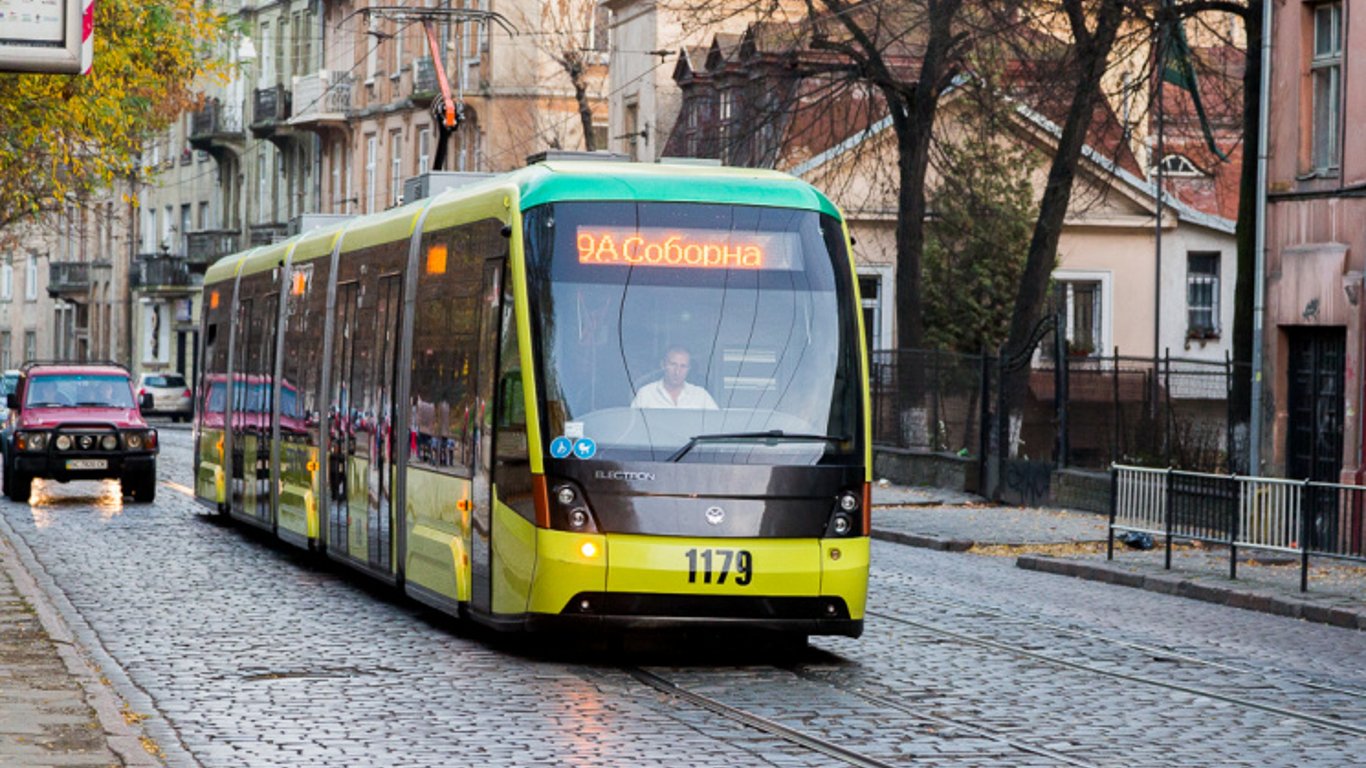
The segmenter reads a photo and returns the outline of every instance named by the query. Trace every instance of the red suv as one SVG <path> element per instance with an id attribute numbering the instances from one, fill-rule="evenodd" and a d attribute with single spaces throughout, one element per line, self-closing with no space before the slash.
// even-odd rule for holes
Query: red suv
<path id="1" fill-rule="evenodd" d="M 147 426 L 140 413 L 140 404 L 135 400 L 129 372 L 119 364 L 55 363 L 25 363 L 15 390 L 6 396 L 10 415 L 3 432 L 3 491 L 12 501 L 27 502 L 33 478 L 46 478 L 64 482 L 87 479 L 120 479 L 124 493 L 139 502 L 153 502 L 156 491 L 157 432 Z"/>

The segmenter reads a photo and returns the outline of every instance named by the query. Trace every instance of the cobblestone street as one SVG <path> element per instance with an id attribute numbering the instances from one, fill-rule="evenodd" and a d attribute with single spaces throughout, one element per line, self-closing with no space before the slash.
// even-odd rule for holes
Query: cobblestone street
<path id="1" fill-rule="evenodd" d="M 940 766 L 1099 765 L 1348 765 L 1358 761 L 1366 744 L 1366 633 L 1015 568 L 1013 559 L 959 554 L 876 542 L 866 634 L 859 640 L 813 638 L 809 651 L 785 655 L 717 643 L 700 652 L 657 644 L 632 655 L 548 652 L 478 636 L 304 555 L 207 516 L 183 491 L 190 475 L 189 432 L 163 430 L 162 488 L 156 505 L 120 504 L 115 486 L 86 483 L 36 486 L 32 507 L 0 501 L 0 535 L 10 539 L 81 645 L 170 766 L 745 765 L 918 764 Z M 837 758 L 806 748 L 783 728 L 835 740 L 865 760 Z M 775 727 L 699 705 L 681 692 L 708 697 Z"/>

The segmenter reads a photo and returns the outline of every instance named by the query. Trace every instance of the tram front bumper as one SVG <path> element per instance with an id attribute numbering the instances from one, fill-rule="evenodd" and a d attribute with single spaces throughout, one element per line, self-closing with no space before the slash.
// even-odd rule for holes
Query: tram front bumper
<path id="1" fill-rule="evenodd" d="M 835 634 L 856 637 L 861 634 L 867 587 L 869 540 L 863 537 L 836 539 L 691 538 L 630 535 L 582 535 L 542 529 L 538 531 L 538 558 L 531 598 L 532 623 L 561 627 L 610 625 L 631 628 L 683 626 L 739 627 L 811 634 Z"/>

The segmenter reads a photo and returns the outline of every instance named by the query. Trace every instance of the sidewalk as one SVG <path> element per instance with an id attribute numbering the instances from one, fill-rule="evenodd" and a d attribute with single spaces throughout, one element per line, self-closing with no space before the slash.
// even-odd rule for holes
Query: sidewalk
<path id="1" fill-rule="evenodd" d="M 163 765 L 150 751 L 156 748 L 135 726 L 139 717 L 120 704 L 117 696 L 82 652 L 59 612 L 50 604 L 11 544 L 0 534 L 0 765 L 16 768 L 96 767 L 121 766 L 150 768 Z"/>
<path id="2" fill-rule="evenodd" d="M 1116 542 L 1114 561 L 1106 560 L 1107 518 L 1101 514 L 1050 509 L 995 506 L 980 497 L 942 489 L 878 484 L 873 485 L 872 537 L 903 544 L 978 555 L 1015 557 L 1016 567 L 1138 588 L 1340 626 L 1366 629 L 1366 562 L 1311 557 L 1308 592 L 1300 592 L 1300 559 L 1286 554 L 1248 550 L 1240 552 L 1236 580 L 1229 579 L 1229 556 L 1227 548 L 1179 543 L 1174 547 L 1172 570 L 1164 569 L 1165 552 L 1160 537 L 1152 550 L 1134 550 Z"/>

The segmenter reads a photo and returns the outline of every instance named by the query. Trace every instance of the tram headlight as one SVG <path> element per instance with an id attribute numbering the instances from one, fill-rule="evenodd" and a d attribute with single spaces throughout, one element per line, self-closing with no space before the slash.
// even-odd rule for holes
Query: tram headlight
<path id="1" fill-rule="evenodd" d="M 72 440 L 70 436 L 64 434 L 58 436 L 55 441 L 55 445 L 58 450 L 65 451 L 70 449 L 72 445 Z"/>
<path id="2" fill-rule="evenodd" d="M 577 530 L 582 529 L 586 526 L 589 520 L 589 516 L 585 509 L 575 509 L 569 512 L 568 518 L 570 527 Z"/>
<path id="3" fill-rule="evenodd" d="M 851 513 L 855 511 L 859 508 L 859 499 L 853 492 L 847 491 L 840 495 L 839 500 L 839 506 L 842 511 Z"/>
<path id="4" fill-rule="evenodd" d="M 556 492 L 556 497 L 560 504 L 567 506 L 572 505 L 577 498 L 577 496 L 573 488 L 567 485 L 559 487 Z"/>
<path id="5" fill-rule="evenodd" d="M 849 534 L 853 527 L 853 521 L 849 514 L 841 512 L 834 515 L 831 527 L 832 532 L 837 536 L 845 536 Z"/>

